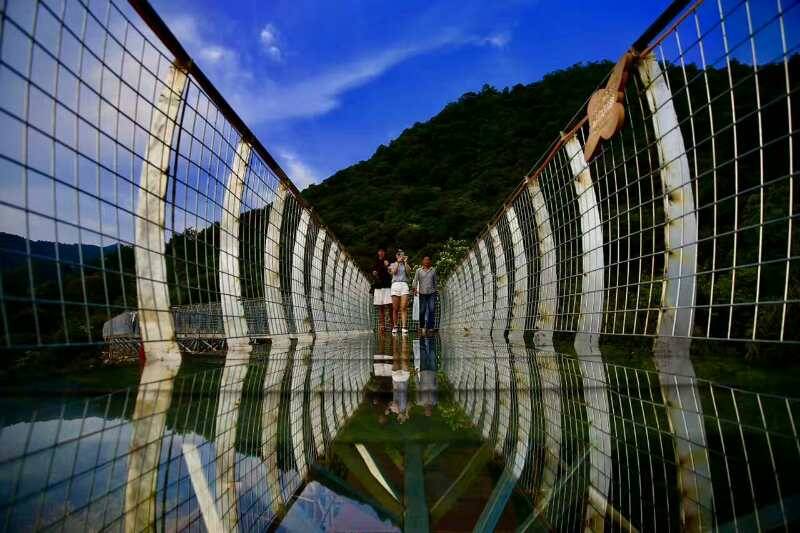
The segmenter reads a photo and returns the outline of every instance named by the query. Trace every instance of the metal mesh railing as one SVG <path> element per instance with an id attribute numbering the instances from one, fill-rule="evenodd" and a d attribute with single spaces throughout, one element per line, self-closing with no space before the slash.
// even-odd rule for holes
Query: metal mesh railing
<path id="1" fill-rule="evenodd" d="M 514 192 L 443 289 L 445 326 L 497 332 L 570 332 L 784 342 L 799 342 L 798 239 L 795 224 L 800 203 L 795 182 L 798 167 L 796 94 L 800 75 L 800 9 L 797 2 L 704 1 L 673 12 L 654 33 L 631 50 L 628 81 L 622 85 L 625 123 L 586 163 L 583 151 L 591 132 L 587 119 L 576 119 Z M 575 116 L 586 116 L 586 107 Z"/>
<path id="2" fill-rule="evenodd" d="M 172 352 L 176 334 L 218 335 L 233 344 L 260 337 L 365 329 L 369 328 L 369 282 L 333 235 L 321 224 L 282 170 L 206 78 L 146 2 L 3 2 L 0 8 L 0 129 L 1 220 L 0 323 L 3 348 L 18 349 L 102 344 L 104 324 L 120 338 L 122 319 L 112 329 L 110 320 L 134 311 L 133 341 L 144 341 L 144 352 L 160 358 Z"/>
<path id="3" fill-rule="evenodd" d="M 344 340 L 259 349 L 249 361 L 194 373 L 182 372 L 176 376 L 150 365 L 140 386 L 109 395 L 37 411 L 32 418 L 0 427 L 0 530 L 135 531 L 152 530 L 263 530 L 284 517 L 297 492 L 305 485 L 311 465 L 321 462 L 334 440 L 362 400 L 372 364 L 368 338 L 363 335 Z"/>
<path id="4" fill-rule="evenodd" d="M 798 524 L 798 481 L 791 473 L 800 465 L 796 416 L 798 400 L 740 390 L 679 373 L 670 374 L 611 364 L 600 359 L 582 360 L 554 351 L 523 344 L 446 335 L 442 340 L 442 368 L 454 391 L 454 398 L 505 466 L 492 495 L 502 492 L 504 483 L 523 491 L 531 500 L 531 509 L 520 530 L 543 528 L 559 531 L 743 531 L 790 530 Z M 478 525 L 492 524 L 485 510 Z M 603 406 L 592 399 L 600 396 L 609 398 Z"/>

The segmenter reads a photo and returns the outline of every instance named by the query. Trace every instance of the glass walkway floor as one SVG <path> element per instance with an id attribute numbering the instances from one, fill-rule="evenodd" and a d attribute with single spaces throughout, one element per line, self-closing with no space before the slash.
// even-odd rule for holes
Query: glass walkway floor
<path id="1" fill-rule="evenodd" d="M 0 530 L 282 530 L 287 531 L 504 530 L 739 530 L 791 528 L 800 518 L 796 473 L 800 459 L 794 416 L 797 401 L 730 388 L 692 377 L 611 364 L 598 357 L 577 357 L 516 342 L 477 337 L 430 336 L 419 338 L 364 335 L 256 349 L 248 363 L 180 371 L 176 376 L 97 398 L 38 410 L 30 419 L 5 424 L 0 435 Z"/>

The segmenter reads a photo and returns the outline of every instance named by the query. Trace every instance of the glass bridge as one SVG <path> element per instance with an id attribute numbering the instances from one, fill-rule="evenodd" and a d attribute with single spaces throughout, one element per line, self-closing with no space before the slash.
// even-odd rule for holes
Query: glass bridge
<path id="1" fill-rule="evenodd" d="M 550 143 L 440 286 L 436 336 L 401 337 L 375 334 L 369 276 L 306 199 L 146 0 L 0 0 L 0 440 L 0 531 L 391 531 L 539 531 L 790 531 L 800 524 L 797 349 L 800 344 L 800 188 L 794 185 L 799 167 L 800 3 L 796 0 L 674 0 L 620 57 L 595 91 Z M 132 361 L 119 376 L 92 371 L 95 393 L 67 401 L 52 392 L 52 372 L 75 360 L 93 360 Z"/>

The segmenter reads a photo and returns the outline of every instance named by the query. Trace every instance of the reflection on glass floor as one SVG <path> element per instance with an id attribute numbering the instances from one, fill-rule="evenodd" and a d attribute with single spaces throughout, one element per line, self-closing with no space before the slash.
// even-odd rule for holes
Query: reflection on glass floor
<path id="1" fill-rule="evenodd" d="M 36 414 L 31 421 L 4 426 L 0 435 L 0 529 L 129 530 L 346 530 L 369 531 L 416 530 L 602 530 L 788 529 L 798 520 L 800 449 L 794 417 L 798 402 L 786 398 L 750 393 L 695 379 L 689 367 L 677 375 L 607 364 L 599 358 L 578 358 L 518 343 L 494 342 L 489 338 L 448 336 L 417 338 L 359 336 L 279 347 L 257 346 L 248 364 L 232 364 L 201 373 L 171 375 L 168 368 L 146 367 L 143 378 L 152 382 L 134 389 Z"/>

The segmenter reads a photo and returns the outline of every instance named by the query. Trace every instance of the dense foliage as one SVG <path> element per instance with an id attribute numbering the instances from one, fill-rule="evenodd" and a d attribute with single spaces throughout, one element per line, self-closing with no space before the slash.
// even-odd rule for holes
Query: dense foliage
<path id="1" fill-rule="evenodd" d="M 575 66 L 548 74 L 540 82 L 498 90 L 486 84 L 479 93 L 467 92 L 427 122 L 414 124 L 387 146 L 381 145 L 370 159 L 341 170 L 322 183 L 308 188 L 302 193 L 366 269 L 377 247 L 403 247 L 416 265 L 423 254 L 436 255 L 448 238 L 473 240 L 505 197 L 529 170 L 613 66 L 609 61 Z"/>

